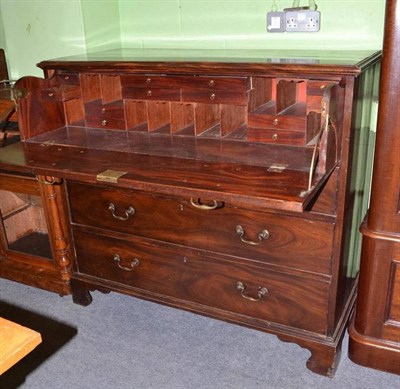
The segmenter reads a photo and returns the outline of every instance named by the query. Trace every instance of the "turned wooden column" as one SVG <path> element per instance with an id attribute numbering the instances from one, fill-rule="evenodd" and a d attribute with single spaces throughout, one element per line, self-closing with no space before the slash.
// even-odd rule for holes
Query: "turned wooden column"
<path id="1" fill-rule="evenodd" d="M 355 362 L 365 366 L 400 374 L 400 1 L 387 1 L 382 67 L 381 74 L 378 120 L 370 209 L 361 228 L 363 241 L 358 298 L 355 313 L 350 328 L 349 358 Z"/>

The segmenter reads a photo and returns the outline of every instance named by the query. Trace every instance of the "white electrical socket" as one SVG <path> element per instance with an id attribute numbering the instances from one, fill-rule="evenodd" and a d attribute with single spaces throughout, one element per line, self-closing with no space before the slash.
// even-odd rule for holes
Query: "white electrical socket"
<path id="1" fill-rule="evenodd" d="M 315 32 L 319 31 L 320 27 L 320 11 L 300 10 L 297 11 L 287 11 L 285 14 L 286 28 L 286 32 Z"/>
<path id="2" fill-rule="evenodd" d="M 285 32 L 286 30 L 286 25 L 285 12 L 271 12 L 267 13 L 267 31 L 270 32 Z"/>

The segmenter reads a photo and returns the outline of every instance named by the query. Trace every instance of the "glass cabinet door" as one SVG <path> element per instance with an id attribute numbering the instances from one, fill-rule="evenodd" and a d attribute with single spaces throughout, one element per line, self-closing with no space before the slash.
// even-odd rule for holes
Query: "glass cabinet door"
<path id="1" fill-rule="evenodd" d="M 65 189 L 61 179 L 41 177 L 27 174 L 2 171 L 0 175 L 0 278 L 6 278 L 51 291 L 64 295 L 70 293 L 69 281 L 71 276 L 72 264 L 70 246 L 70 237 L 68 227 L 68 213 L 65 200 Z"/>
<path id="2" fill-rule="evenodd" d="M 50 245 L 48 232 L 39 186 L 36 181 L 25 181 L 23 186 L 20 186 L 16 191 L 4 190 L 0 185 L 0 208 L 3 227 L 3 239 L 4 249 L 45 258 L 51 260 L 52 256 Z"/>

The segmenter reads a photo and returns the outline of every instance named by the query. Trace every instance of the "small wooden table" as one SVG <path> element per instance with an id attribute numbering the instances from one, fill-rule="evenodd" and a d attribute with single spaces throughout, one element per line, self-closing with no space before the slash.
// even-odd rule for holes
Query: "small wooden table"
<path id="1" fill-rule="evenodd" d="M 38 345 L 42 342 L 42 339 L 40 333 L 7 320 L 0 317 L 0 375 L 2 374 L 34 349 Z"/>

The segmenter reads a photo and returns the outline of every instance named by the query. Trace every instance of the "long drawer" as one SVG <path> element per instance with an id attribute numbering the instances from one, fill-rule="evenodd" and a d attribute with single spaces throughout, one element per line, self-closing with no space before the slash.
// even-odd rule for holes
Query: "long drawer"
<path id="1" fill-rule="evenodd" d="M 220 253 L 302 270 L 326 274 L 330 274 L 333 233 L 334 223 L 306 220 L 301 218 L 243 210 L 216 202 L 217 208 L 209 210 L 199 209 L 199 200 L 194 200 L 192 206 L 190 199 L 170 198 L 135 191 L 73 183 L 69 183 L 68 187 L 71 217 L 73 223 L 115 231 Z M 214 204 L 211 200 L 207 203 Z"/>
<path id="2" fill-rule="evenodd" d="M 233 92 L 246 92 L 251 88 L 250 77 L 228 77 L 218 76 L 214 77 L 206 76 L 196 76 L 146 75 L 121 75 L 121 84 L 123 88 L 128 87 L 151 87 L 192 89 L 221 90 Z"/>
<path id="3" fill-rule="evenodd" d="M 162 100 L 167 101 L 177 101 L 217 104 L 247 105 L 248 100 L 248 96 L 247 92 L 251 89 L 250 77 L 227 77 L 183 76 L 147 75 L 121 75 L 122 96 L 126 99 Z"/>
<path id="4" fill-rule="evenodd" d="M 128 241 L 84 231 L 75 226 L 74 236 L 77 258 L 78 273 L 126 285 L 141 290 L 212 307 L 239 314 L 319 333 L 326 333 L 326 320 L 328 283 L 316 280 L 252 267 L 202 256 L 198 251 L 161 244 L 137 238 Z"/>

